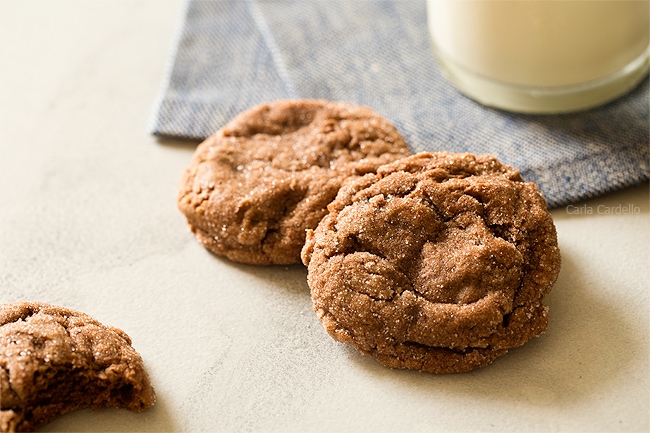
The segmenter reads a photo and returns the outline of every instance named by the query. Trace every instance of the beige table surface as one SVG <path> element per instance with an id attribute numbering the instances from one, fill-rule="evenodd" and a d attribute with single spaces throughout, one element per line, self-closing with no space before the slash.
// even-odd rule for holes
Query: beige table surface
<path id="1" fill-rule="evenodd" d="M 564 267 L 550 297 L 550 323 L 547 333 L 484 368 L 467 374 L 442 376 L 387 369 L 327 336 L 312 311 L 303 266 L 260 268 L 235 264 L 209 254 L 193 239 L 174 203 L 181 171 L 188 165 L 195 143 L 156 140 L 145 129 L 161 83 L 174 32 L 179 22 L 179 0 L 0 0 L 0 303 L 34 299 L 78 309 L 127 332 L 144 359 L 158 395 L 156 406 L 140 415 L 123 410 L 79 410 L 44 426 L 43 431 L 386 432 L 448 432 L 649 431 L 649 267 L 650 225 L 647 183 L 554 211 Z"/>

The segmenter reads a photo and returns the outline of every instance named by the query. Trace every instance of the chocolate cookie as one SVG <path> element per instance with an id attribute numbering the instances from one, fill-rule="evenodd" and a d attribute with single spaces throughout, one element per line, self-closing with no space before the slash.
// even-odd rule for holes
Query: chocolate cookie
<path id="1" fill-rule="evenodd" d="M 48 304 L 24 302 L 0 305 L 0 428 L 2 432 L 34 431 L 38 426 L 49 422 L 58 416 L 78 408 L 110 406 L 137 411 L 146 409 L 154 404 L 155 396 L 139 354 L 132 348 L 130 338 L 121 330 L 103 325 L 86 314 Z"/>
<path id="2" fill-rule="evenodd" d="M 322 100 L 282 100 L 255 107 L 242 113 L 198 146 L 190 166 L 183 175 L 178 196 L 178 204 L 193 233 L 206 248 L 233 261 L 259 265 L 299 263 L 306 229 L 315 227 L 327 211 L 327 205 L 335 197 L 342 182 L 348 178 L 374 172 L 377 167 L 410 154 L 404 139 L 389 122 L 368 108 L 349 104 Z"/>
<path id="3" fill-rule="evenodd" d="M 376 358 L 379 362 L 389 367 L 415 369 L 436 373 L 464 372 L 486 365 L 513 348 L 544 332 L 547 325 L 547 308 L 542 302 L 557 278 L 561 261 L 554 224 L 539 189 L 533 184 L 522 181 L 519 172 L 488 155 L 440 153 L 422 153 L 382 166 L 378 171 L 346 184 L 329 207 L 330 212 L 315 229 L 308 232 L 301 259 L 308 267 L 308 280 L 314 308 L 326 330 L 332 337 Z"/>

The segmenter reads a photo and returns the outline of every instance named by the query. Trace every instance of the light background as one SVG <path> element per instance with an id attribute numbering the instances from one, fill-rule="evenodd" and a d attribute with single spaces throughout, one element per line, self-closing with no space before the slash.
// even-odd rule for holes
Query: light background
<path id="1" fill-rule="evenodd" d="M 563 258 L 563 270 L 549 298 L 550 324 L 547 333 L 502 357 L 491 366 L 466 374 L 441 376 L 387 369 L 327 336 L 312 311 L 303 266 L 260 268 L 235 264 L 209 254 L 194 240 L 174 202 L 182 170 L 188 165 L 195 143 L 156 140 L 145 129 L 157 96 L 181 8 L 180 2 L 168 0 L 0 1 L 0 303 L 29 300 L 49 302 L 84 311 L 104 323 L 127 331 L 142 356 L 157 392 L 157 406 L 140 414 L 117 410 L 82 410 L 60 417 L 41 431 L 271 431 L 446 432 L 649 431 L 648 337 L 650 230 L 647 183 L 554 212 Z M 605 215 L 598 210 L 632 209 L 633 215 Z"/>

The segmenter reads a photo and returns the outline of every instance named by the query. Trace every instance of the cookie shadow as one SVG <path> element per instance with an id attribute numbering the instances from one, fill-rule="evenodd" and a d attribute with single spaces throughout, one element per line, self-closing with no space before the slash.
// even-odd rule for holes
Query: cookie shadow
<path id="1" fill-rule="evenodd" d="M 164 400 L 158 397 L 155 405 L 141 413 L 132 412 L 125 409 L 105 408 L 96 410 L 89 408 L 80 409 L 68 413 L 39 428 L 39 432 L 158 432 L 162 433 L 179 431 L 183 429 L 172 417 L 171 410 Z"/>
<path id="2" fill-rule="evenodd" d="M 297 299 L 303 298 L 311 304 L 310 292 L 307 283 L 307 268 L 302 264 L 258 266 L 239 263 L 217 256 L 213 254 L 217 260 L 219 260 L 225 265 L 231 267 L 253 279 L 258 283 L 253 286 L 258 287 L 264 287 L 265 289 L 282 296 L 289 295 Z"/>
<path id="3" fill-rule="evenodd" d="M 154 135 L 154 138 L 157 144 L 164 147 L 169 148 L 195 151 L 194 150 L 202 140 L 197 138 L 188 138 L 158 135 Z"/>
<path id="4" fill-rule="evenodd" d="M 594 288 L 576 285 L 575 281 L 588 281 L 580 267 L 566 252 L 563 257 L 563 267 L 553 291 L 546 299 L 549 306 L 549 325 L 545 334 L 528 342 L 521 347 L 513 349 L 490 365 L 467 373 L 436 375 L 405 370 L 389 370 L 367 356 L 346 356 L 369 375 L 391 382 L 392 386 L 409 388 L 408 392 L 423 393 L 422 398 L 432 395 L 456 396 L 481 401 L 503 401 L 517 405 L 565 407 L 583 399 L 588 399 L 600 393 L 620 376 L 625 374 L 626 368 L 638 354 L 637 348 L 643 344 L 629 328 L 644 325 L 630 323 L 624 319 L 624 311 L 617 310 L 598 295 Z"/>

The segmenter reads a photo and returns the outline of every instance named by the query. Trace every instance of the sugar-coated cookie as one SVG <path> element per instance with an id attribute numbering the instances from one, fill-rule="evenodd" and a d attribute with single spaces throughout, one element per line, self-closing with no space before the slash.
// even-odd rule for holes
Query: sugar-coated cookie
<path id="1" fill-rule="evenodd" d="M 327 212 L 327 206 L 336 195 L 341 184 L 348 178 L 374 172 L 378 166 L 411 154 L 406 143 L 394 126 L 369 108 L 346 103 L 321 100 L 282 100 L 254 107 L 242 113 L 198 146 L 190 166 L 183 175 L 178 195 L 178 206 L 187 219 L 190 229 L 207 249 L 234 261 L 258 265 L 299 263 L 306 229 L 313 229 Z"/>
<path id="2" fill-rule="evenodd" d="M 21 302 L 0 305 L 0 431 L 5 432 L 31 431 L 63 414 L 79 408 L 109 406 L 138 411 L 146 409 L 154 404 L 155 394 L 144 368 L 141 356 L 135 351 L 127 334 L 116 328 L 105 326 L 84 313 L 44 303 Z"/>
<path id="3" fill-rule="evenodd" d="M 379 362 L 389 367 L 415 369 L 436 373 L 464 372 L 486 365 L 509 350 L 544 332 L 547 326 L 547 308 L 542 301 L 551 289 L 559 273 L 561 261 L 555 227 L 543 196 L 533 183 L 524 182 L 516 169 L 501 163 L 495 157 L 448 153 L 420 153 L 383 166 L 375 172 L 347 183 L 329 207 L 329 213 L 314 230 L 309 230 L 301 258 L 308 267 L 308 280 L 314 309 L 326 330 L 332 337 L 376 358 Z"/>

